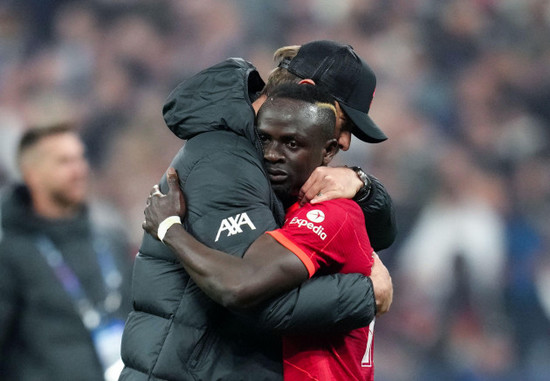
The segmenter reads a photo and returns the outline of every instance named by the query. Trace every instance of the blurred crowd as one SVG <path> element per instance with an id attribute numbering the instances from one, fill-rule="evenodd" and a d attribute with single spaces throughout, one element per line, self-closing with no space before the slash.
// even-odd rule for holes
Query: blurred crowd
<path id="1" fill-rule="evenodd" d="M 340 155 L 339 164 L 359 165 L 385 183 L 395 203 L 399 233 L 396 244 L 379 254 L 392 273 L 395 289 L 392 310 L 376 321 L 375 357 L 377 380 L 544 380 L 550 373 L 550 88 L 550 3 L 546 0 L 184 0 L 3 0 L 0 4 L 0 186 L 18 180 L 13 157 L 19 136 L 27 127 L 67 121 L 79 125 L 93 170 L 93 199 L 111 215 L 115 209 L 135 248 L 139 245 L 146 196 L 183 143 L 164 126 L 161 107 L 168 94 L 183 79 L 230 56 L 242 56 L 256 65 L 265 80 L 271 68 L 275 48 L 329 38 L 352 45 L 377 73 L 378 86 L 370 114 L 390 139 L 376 146 L 353 140 L 351 150 Z"/>

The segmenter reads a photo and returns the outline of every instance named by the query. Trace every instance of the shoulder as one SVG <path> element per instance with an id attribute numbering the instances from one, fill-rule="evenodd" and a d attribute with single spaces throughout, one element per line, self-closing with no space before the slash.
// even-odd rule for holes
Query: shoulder
<path id="1" fill-rule="evenodd" d="M 29 255 L 37 251 L 36 242 L 36 237 L 25 234 L 14 232 L 10 232 L 9 234 L 3 235 L 0 241 L 0 263 L 4 265 L 8 263 L 13 265 L 20 262 L 23 263 L 28 260 Z"/>
<path id="2" fill-rule="evenodd" d="M 335 199 L 316 204 L 307 204 L 300 208 L 300 213 L 304 214 L 313 214 L 316 212 L 321 212 L 325 218 L 337 219 L 338 217 L 348 216 L 355 220 L 357 219 L 363 220 L 363 215 L 360 207 L 354 201 L 347 199 Z"/>
<path id="3" fill-rule="evenodd" d="M 252 155 L 260 159 L 261 158 L 251 141 L 244 136 L 227 130 L 221 130 L 217 131 L 210 131 L 203 133 L 197 135 L 187 141 L 182 149 L 182 153 L 191 154 L 198 157 L 207 157 L 218 154 L 222 155 L 241 156 L 248 156 Z"/>
<path id="4" fill-rule="evenodd" d="M 303 230 L 304 227 L 310 229 L 314 232 L 316 227 L 318 233 L 322 227 L 324 234 L 333 238 L 337 236 L 347 235 L 356 230 L 366 230 L 364 219 L 361 209 L 352 200 L 339 199 L 324 202 L 317 204 L 307 204 L 300 208 L 295 209 L 287 213 L 284 229 L 291 230 Z"/>
<path id="5" fill-rule="evenodd" d="M 325 235 L 329 234 L 332 236 L 340 235 L 356 229 L 360 227 L 364 230 L 364 219 L 360 209 L 353 201 L 341 199 L 343 200 L 332 200 L 316 204 L 306 204 L 302 207 L 293 207 L 287 212 L 285 224 L 283 230 L 302 230 L 305 228 L 312 230 L 312 232 L 321 234 L 321 227 Z"/>
<path id="6" fill-rule="evenodd" d="M 17 237 L 31 235 L 34 230 L 35 217 L 31 210 L 31 202 L 28 190 L 24 185 L 19 184 L 4 188 L 0 192 L 0 240 L 7 239 L 11 242 Z"/>
<path id="7" fill-rule="evenodd" d="M 214 173 L 217 178 L 227 178 L 233 182 L 240 180 L 246 181 L 249 176 L 251 181 L 260 181 L 268 184 L 260 154 L 253 144 L 245 137 L 229 131 L 210 131 L 195 136 L 186 142 L 184 146 L 172 160 L 171 166 L 176 168 L 181 181 L 185 183 L 188 176 L 210 176 Z"/>

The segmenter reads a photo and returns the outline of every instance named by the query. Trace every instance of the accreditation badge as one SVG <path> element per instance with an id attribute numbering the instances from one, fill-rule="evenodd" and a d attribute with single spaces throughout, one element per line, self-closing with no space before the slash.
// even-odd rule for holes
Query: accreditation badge
<path id="1" fill-rule="evenodd" d="M 124 329 L 124 322 L 119 319 L 106 319 L 106 321 L 100 324 L 92 330 L 92 336 L 96 351 L 102 364 L 104 369 L 106 370 L 110 368 L 115 364 L 120 361 L 120 355 L 122 334 Z"/>

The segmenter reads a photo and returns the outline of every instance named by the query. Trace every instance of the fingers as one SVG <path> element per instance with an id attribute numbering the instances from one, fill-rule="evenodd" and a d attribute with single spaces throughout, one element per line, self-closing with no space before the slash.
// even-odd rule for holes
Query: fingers
<path id="1" fill-rule="evenodd" d="M 153 186 L 148 197 L 147 196 L 146 205 L 148 207 L 151 205 L 152 199 L 153 196 L 164 197 L 164 195 L 160 190 L 158 184 L 157 184 Z"/>
<path id="2" fill-rule="evenodd" d="M 158 238 L 156 230 L 153 225 L 146 220 L 145 219 L 142 223 L 142 229 L 153 237 L 153 238 L 158 239 Z"/>
<path id="3" fill-rule="evenodd" d="M 173 190 L 179 192 L 179 178 L 177 172 L 174 167 L 169 167 L 166 173 L 168 186 L 169 188 L 169 192 Z M 151 204 L 149 198 L 153 196 L 161 196 L 159 197 L 165 196 L 160 190 L 159 185 L 155 184 L 150 192 L 149 197 L 147 201 L 147 205 Z"/>
<path id="4" fill-rule="evenodd" d="M 346 198 L 351 199 L 355 195 L 357 191 L 355 182 L 361 183 L 356 174 L 351 169 L 343 167 L 318 167 L 312 174 L 304 184 L 301 189 L 299 195 L 300 204 L 302 205 L 308 202 L 314 204 L 338 198 Z"/>
<path id="5" fill-rule="evenodd" d="M 330 200 L 338 197 L 338 193 L 334 191 L 329 191 L 325 193 L 326 192 L 320 191 L 322 192 L 318 192 L 309 202 L 312 204 L 315 204 Z"/>
<path id="6" fill-rule="evenodd" d="M 150 196 L 163 196 L 162 192 L 160 191 L 159 186 L 158 184 L 155 184 L 152 189 L 150 193 Z"/>
<path id="7" fill-rule="evenodd" d="M 308 202 L 312 202 L 312 203 L 325 201 L 327 200 L 326 196 L 330 194 L 330 192 L 323 192 L 323 187 L 322 180 L 318 180 L 313 184 L 305 191 L 300 199 L 301 206 L 302 205 Z M 312 200 L 316 200 L 315 202 Z"/>
<path id="8" fill-rule="evenodd" d="M 299 192 L 298 199 L 300 200 L 300 204 L 302 205 L 310 201 L 319 191 L 318 180 L 317 176 L 315 171 L 302 186 Z"/>
<path id="9" fill-rule="evenodd" d="M 151 203 L 149 199 L 148 200 L 148 204 L 146 208 L 144 210 L 144 214 L 145 218 L 142 223 L 142 229 L 156 238 L 155 233 L 156 235 L 156 230 L 154 222 L 151 220 L 152 216 L 150 204 Z M 149 198 L 151 197 L 150 195 Z"/>
<path id="10" fill-rule="evenodd" d="M 169 167 L 166 173 L 167 177 L 167 181 L 169 189 L 169 192 L 179 192 L 179 178 L 176 171 L 174 167 Z"/>
<path id="11" fill-rule="evenodd" d="M 300 204 L 302 205 L 315 199 L 319 200 L 320 197 L 322 201 L 326 199 L 322 196 L 325 196 L 323 189 L 328 190 L 326 186 L 326 179 L 323 173 L 317 168 L 311 175 L 308 179 L 304 184 L 300 190 L 299 195 Z"/>
<path id="12" fill-rule="evenodd" d="M 377 317 L 389 311 L 391 305 L 393 300 L 393 286 L 391 276 L 389 272 L 376 253 L 373 253 L 374 262 L 371 271 L 371 278 L 375 295 L 377 310 Z"/>

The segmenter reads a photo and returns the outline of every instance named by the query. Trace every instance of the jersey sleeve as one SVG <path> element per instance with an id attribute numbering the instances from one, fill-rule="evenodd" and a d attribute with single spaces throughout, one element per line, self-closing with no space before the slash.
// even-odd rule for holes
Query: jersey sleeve
<path id="1" fill-rule="evenodd" d="M 310 277 L 322 269 L 324 273 L 330 273 L 341 272 L 346 266 L 346 262 L 350 257 L 350 250 L 357 256 L 371 257 L 373 251 L 365 231 L 362 212 L 356 204 L 348 200 L 334 200 L 315 205 L 307 204 L 303 207 L 287 214 L 287 220 L 282 228 L 266 232 L 298 257 L 303 263 L 307 269 Z"/>

